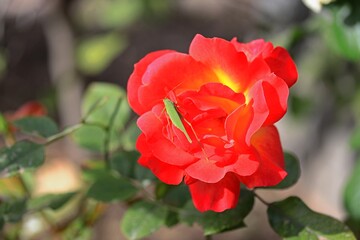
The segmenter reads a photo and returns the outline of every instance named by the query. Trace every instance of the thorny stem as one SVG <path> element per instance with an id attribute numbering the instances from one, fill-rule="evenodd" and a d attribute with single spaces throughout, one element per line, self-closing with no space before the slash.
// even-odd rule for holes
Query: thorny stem
<path id="1" fill-rule="evenodd" d="M 119 97 L 116 103 L 115 108 L 110 118 L 108 125 L 105 129 L 106 133 L 106 136 L 104 142 L 104 159 L 106 166 L 106 167 L 109 171 L 111 169 L 110 152 L 110 146 L 111 130 L 116 116 L 119 110 L 120 104 L 122 101 L 121 97 L 120 99 Z"/>

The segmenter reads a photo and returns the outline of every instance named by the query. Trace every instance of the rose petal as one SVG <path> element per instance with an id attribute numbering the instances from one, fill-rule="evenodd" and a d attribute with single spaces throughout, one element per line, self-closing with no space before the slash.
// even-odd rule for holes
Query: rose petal
<path id="1" fill-rule="evenodd" d="M 216 109 L 221 109 L 227 113 L 229 113 L 245 102 L 245 96 L 241 93 L 236 93 L 231 89 L 227 86 L 220 83 L 207 83 L 202 86 L 199 91 L 188 91 L 180 96 L 180 99 L 183 99 L 187 101 L 192 101 L 198 109 L 202 111 L 206 111 Z"/>
<path id="2" fill-rule="evenodd" d="M 216 183 L 206 183 L 192 179 L 189 179 L 186 181 L 189 186 L 190 192 L 195 206 L 198 210 L 202 212 L 210 210 L 217 212 L 222 212 L 228 209 L 235 207 L 238 201 L 239 196 L 240 192 L 240 183 L 238 179 L 232 174 L 227 174 L 222 180 Z"/>
<path id="3" fill-rule="evenodd" d="M 211 68 L 216 74 L 219 82 L 227 86 L 236 92 L 241 92 L 246 84 L 247 79 L 246 75 L 246 71 L 248 64 L 246 57 L 243 53 L 237 52 L 234 46 L 230 42 L 223 39 L 217 38 L 206 38 L 201 35 L 197 34 L 194 38 L 190 46 L 189 54 L 197 60 L 205 64 Z"/>
<path id="4" fill-rule="evenodd" d="M 161 56 L 163 57 L 158 58 L 149 65 L 142 79 L 143 84 L 139 88 L 138 95 L 139 101 L 146 110 L 150 110 L 156 104 L 163 101 L 164 98 L 170 98 L 171 93 L 177 95 L 186 90 L 198 90 L 204 83 L 216 81 L 216 75 L 211 70 L 201 63 L 196 61 L 188 55 L 175 52 Z"/>
<path id="5" fill-rule="evenodd" d="M 234 45 L 237 51 L 245 53 L 249 61 L 252 61 L 258 57 L 262 58 L 266 61 L 272 72 L 274 72 L 277 76 L 281 78 L 287 83 L 288 87 L 291 87 L 296 81 L 298 77 L 296 66 L 294 62 L 286 49 L 279 47 L 273 48 L 273 46 L 270 42 L 266 42 L 262 39 L 255 40 L 248 43 L 239 43 L 236 39 L 232 39 L 231 43 Z"/>
<path id="6" fill-rule="evenodd" d="M 258 57 L 259 58 L 255 58 L 251 63 L 250 61 L 248 68 L 246 69 L 247 73 L 246 77 L 247 81 L 247 83 L 245 93 L 245 97 L 247 97 L 246 93 L 251 86 L 260 80 L 265 78 L 271 74 L 270 68 L 269 67 L 266 62 L 262 58 Z"/>
<path id="7" fill-rule="evenodd" d="M 147 112 L 140 117 L 137 122 L 139 127 L 146 137 L 146 141 L 154 156 L 164 163 L 171 164 L 178 166 L 182 166 L 187 165 L 195 161 L 196 159 L 194 156 L 186 152 L 182 149 L 177 146 L 163 135 L 163 124 L 159 118 L 152 112 Z"/>
<path id="8" fill-rule="evenodd" d="M 287 110 L 287 101 L 289 93 L 288 87 L 284 81 L 280 78 L 272 74 L 266 78 L 259 81 L 251 88 L 248 94 L 250 99 L 253 99 L 254 118 L 259 119 L 267 119 L 264 123 L 265 125 L 272 124 L 281 119 Z"/>
<path id="9" fill-rule="evenodd" d="M 260 39 L 254 40 L 248 43 L 239 43 L 235 37 L 231 42 L 235 47 L 237 51 L 245 53 L 249 61 L 252 61 L 259 56 L 268 56 L 271 52 L 273 50 L 273 46 L 271 42 L 266 42 L 262 39 Z"/>
<path id="10" fill-rule="evenodd" d="M 138 90 L 142 84 L 142 78 L 150 63 L 151 63 L 156 59 L 166 54 L 173 52 L 172 50 L 162 50 L 160 51 L 156 51 L 151 53 L 147 55 L 134 65 L 134 70 L 129 79 L 127 87 L 128 101 L 130 105 L 135 112 L 140 115 L 146 111 L 143 106 L 139 103 L 139 95 Z"/>
<path id="11" fill-rule="evenodd" d="M 268 126 L 263 128 L 262 128 L 255 134 L 251 140 L 251 142 L 257 152 L 259 156 L 258 160 L 260 164 L 259 168 L 253 175 L 245 177 L 240 177 L 242 183 L 243 183 L 249 188 L 271 186 L 273 186 L 277 184 L 285 178 L 287 174 L 284 168 L 284 156 L 283 154 L 279 136 L 277 130 L 274 126 Z"/>
<path id="12" fill-rule="evenodd" d="M 256 150 L 259 154 L 261 158 L 273 162 L 279 166 L 279 167 L 284 168 L 284 156 L 282 147 L 279 134 L 277 128 L 273 125 L 269 125 L 271 126 L 264 127 L 262 128 L 254 134 L 251 140 L 251 144 Z"/>
<path id="13" fill-rule="evenodd" d="M 40 103 L 36 101 L 31 101 L 29 102 L 28 102 L 19 107 L 15 112 L 11 113 L 6 113 L 5 116 L 8 121 L 13 121 L 22 118 L 32 116 L 42 116 L 47 114 L 47 111 L 45 107 Z"/>
<path id="14" fill-rule="evenodd" d="M 294 62 L 288 52 L 284 48 L 280 47 L 276 47 L 269 56 L 266 57 L 265 60 L 270 67 L 273 72 L 287 83 L 288 87 L 291 87 L 297 81 L 298 75 L 295 63 Z"/>
<path id="15" fill-rule="evenodd" d="M 176 185 L 181 183 L 183 179 L 184 175 L 184 171 L 180 168 L 173 165 L 167 164 L 161 161 L 154 157 L 145 157 L 143 156 L 138 160 L 141 165 L 150 169 L 154 174 L 157 177 L 162 181 L 167 184 Z"/>
<path id="16" fill-rule="evenodd" d="M 241 148 L 246 148 L 246 146 L 250 146 L 250 140 L 253 134 L 262 126 L 266 119 L 267 115 L 266 113 L 262 113 L 258 108 L 256 113 L 252 105 L 253 101 L 246 105 L 245 104 L 241 106 L 228 116 L 225 122 L 225 129 L 229 140 L 233 140 L 238 143 Z"/>
<path id="17" fill-rule="evenodd" d="M 152 155 L 151 150 L 148 145 L 146 140 L 146 136 L 142 133 L 143 134 L 140 134 L 136 142 L 136 149 L 143 155 L 148 155 L 146 156 Z"/>
<path id="18" fill-rule="evenodd" d="M 186 174 L 190 176 L 203 182 L 210 183 L 215 183 L 221 180 L 225 175 L 227 171 L 225 167 L 218 167 L 215 163 L 215 162 L 210 160 L 203 157 L 196 162 L 195 162 L 188 166 L 185 170 Z"/>
<path id="19" fill-rule="evenodd" d="M 240 176 L 249 176 L 253 174 L 258 168 L 259 166 L 259 162 L 255 159 L 253 155 L 249 154 L 240 154 L 237 160 L 231 167 L 233 172 Z"/>
<path id="20" fill-rule="evenodd" d="M 264 79 L 263 88 L 264 95 L 266 99 L 266 103 L 269 110 L 269 114 L 264 124 L 265 125 L 273 124 L 281 119 L 285 114 L 287 110 L 287 102 L 289 94 L 289 88 L 283 80 L 277 77 L 273 76 L 266 79 Z"/>

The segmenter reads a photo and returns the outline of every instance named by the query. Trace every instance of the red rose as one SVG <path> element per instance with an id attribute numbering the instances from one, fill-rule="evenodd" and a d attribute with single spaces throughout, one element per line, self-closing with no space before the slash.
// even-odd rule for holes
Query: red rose
<path id="1" fill-rule="evenodd" d="M 189 187 L 194 204 L 199 211 L 212 210 L 218 212 L 235 207 L 238 200 L 241 183 L 249 188 L 277 185 L 287 174 L 284 169 L 284 159 L 278 132 L 274 125 L 286 112 L 289 89 L 297 80 L 296 66 L 286 50 L 280 47 L 274 48 L 271 43 L 258 40 L 247 43 L 239 43 L 235 38 L 231 42 L 218 38 L 207 39 L 197 34 L 190 45 L 189 55 L 169 50 L 157 51 L 149 54 L 137 63 L 128 83 L 128 100 L 133 110 L 140 115 L 137 123 L 142 132 L 137 141 L 137 147 L 141 154 L 139 163 L 148 168 L 162 181 L 168 184 L 179 184 L 184 180 Z M 174 125 L 164 106 L 164 98 L 170 99 L 175 105 L 186 131 L 182 131 Z"/>
<path id="2" fill-rule="evenodd" d="M 19 107 L 15 112 L 8 114 L 6 114 L 6 118 L 10 121 L 14 121 L 25 117 L 34 116 L 41 116 L 46 115 L 47 112 L 45 107 L 43 105 L 36 101 L 31 101 L 29 102 L 28 102 Z"/>
<path id="3" fill-rule="evenodd" d="M 5 113 L 5 117 L 8 122 L 10 123 L 9 126 L 9 131 L 13 133 L 16 131 L 16 127 L 11 124 L 14 121 L 22 118 L 34 116 L 34 117 L 39 116 L 43 116 L 47 114 L 47 111 L 45 107 L 40 103 L 36 101 L 31 101 L 27 102 L 21 106 L 14 112 L 9 113 Z"/>

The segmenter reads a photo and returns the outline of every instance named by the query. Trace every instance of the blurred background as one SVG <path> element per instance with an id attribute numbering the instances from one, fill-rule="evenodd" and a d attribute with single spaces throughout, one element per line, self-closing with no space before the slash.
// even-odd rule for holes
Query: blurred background
<path id="1" fill-rule="evenodd" d="M 162 49 L 172 49 L 186 53 L 193 37 L 198 33 L 208 37 L 221 37 L 229 40 L 235 37 L 244 42 L 262 38 L 287 48 L 298 66 L 299 81 L 291 90 L 288 114 L 278 125 L 285 150 L 295 153 L 301 161 L 302 175 L 297 185 L 289 190 L 278 192 L 260 192 L 269 201 L 279 200 L 294 193 L 299 196 L 313 209 L 343 220 L 348 216 L 344 209 L 343 194 L 345 186 L 352 172 L 360 145 L 360 5 L 358 0 L 340 0 L 332 2 L 317 0 L 271 0 L 64 0 L 0 0 L 0 113 L 12 112 L 28 101 L 36 100 L 45 105 L 49 114 L 62 126 L 74 125 L 80 121 L 82 94 L 89 84 L 96 81 L 116 83 L 126 89 L 127 80 L 133 69 L 134 64 L 151 51 Z M 68 142 L 49 147 L 48 154 L 55 161 L 50 161 L 41 169 L 42 183 L 52 182 L 51 186 L 38 191 L 55 191 L 54 182 L 60 185 L 58 191 L 66 191 L 78 182 L 76 164 L 90 156 L 74 147 Z M 279 239 L 267 224 L 265 207 L 257 203 L 256 209 L 246 220 L 248 228 L 217 235 L 213 239 Z M 113 206 L 96 225 L 95 239 L 122 239 L 118 224 L 123 211 L 121 207 Z M 201 228 L 181 225 L 170 229 L 162 229 L 148 239 L 202 239 Z M 73 182 L 62 182 L 61 179 L 73 179 Z"/>

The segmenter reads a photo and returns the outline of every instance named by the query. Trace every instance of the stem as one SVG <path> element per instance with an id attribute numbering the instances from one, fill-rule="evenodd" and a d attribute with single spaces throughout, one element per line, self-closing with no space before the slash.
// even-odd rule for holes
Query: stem
<path id="1" fill-rule="evenodd" d="M 266 201 L 261 197 L 254 191 L 252 191 L 255 197 L 259 199 L 263 204 L 268 206 L 271 204 Z"/>
<path id="2" fill-rule="evenodd" d="M 27 185 L 23 177 L 23 175 L 19 174 L 17 174 L 16 178 L 17 178 L 21 186 L 24 191 L 27 198 L 30 198 L 31 196 L 31 191 Z M 9 131 L 6 136 L 5 141 L 6 139 L 6 147 L 10 147 L 15 144 L 16 140 L 14 135 Z"/>
<path id="3" fill-rule="evenodd" d="M 13 133 L 9 130 L 5 133 L 4 137 L 5 145 L 7 146 L 11 146 L 11 145 L 15 144 L 16 141 Z"/>
<path id="4" fill-rule="evenodd" d="M 125 178 L 136 188 L 143 193 L 143 198 L 161 207 L 164 206 L 170 210 L 176 212 L 185 212 L 188 214 L 192 214 L 192 212 L 185 209 L 171 205 L 161 200 L 163 199 L 156 199 L 140 182 L 136 180 L 130 178 L 124 177 Z"/>
<path id="5" fill-rule="evenodd" d="M 27 198 L 30 198 L 31 196 L 31 192 L 25 181 L 23 177 L 23 175 L 19 174 L 18 173 L 17 177 L 20 183 L 20 184 L 24 191 Z"/>
<path id="6" fill-rule="evenodd" d="M 18 181 L 19 179 L 20 184 L 24 191 L 26 196 L 26 198 L 30 199 L 32 194 L 30 189 L 26 183 L 25 178 L 24 180 L 23 175 L 19 174 L 17 176 Z M 39 210 L 39 213 L 45 221 L 50 227 L 51 229 L 55 229 L 54 223 L 51 220 L 48 216 L 43 210 Z"/>
<path id="7" fill-rule="evenodd" d="M 104 142 L 104 159 L 106 166 L 107 169 L 110 170 L 112 168 L 110 158 L 110 146 L 111 130 L 116 116 L 119 110 L 120 104 L 122 100 L 123 99 L 119 98 L 118 99 L 116 103 L 115 108 L 111 116 L 107 127 L 104 129 L 106 133 L 106 136 Z"/>
<path id="8" fill-rule="evenodd" d="M 87 118 L 91 115 L 91 113 L 97 109 L 98 108 L 102 106 L 108 99 L 107 97 L 103 97 L 99 99 L 91 106 L 90 107 L 88 111 L 83 118 L 83 122 L 86 122 Z"/>
<path id="9" fill-rule="evenodd" d="M 74 132 L 84 125 L 84 123 L 80 123 L 75 125 L 65 129 L 65 130 L 59 133 L 49 137 L 50 138 L 47 138 L 45 145 L 51 144 L 52 143 L 70 134 Z"/>
<path id="10" fill-rule="evenodd" d="M 105 126 L 94 123 L 88 123 L 86 122 L 87 118 L 91 115 L 92 112 L 102 105 L 103 105 L 106 99 L 107 98 L 101 98 L 92 105 L 89 110 L 83 118 L 80 123 L 77 124 L 73 126 L 67 128 L 61 132 L 50 137 L 46 139 L 46 141 L 45 145 L 47 145 L 52 143 L 74 132 L 80 128 L 84 125 L 90 125 L 97 126 L 101 128 L 106 128 Z"/>

